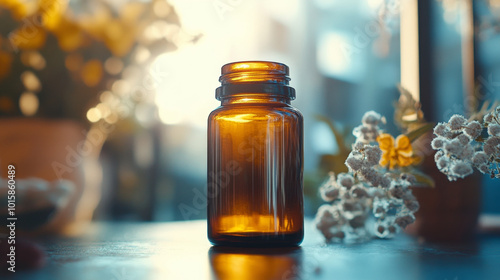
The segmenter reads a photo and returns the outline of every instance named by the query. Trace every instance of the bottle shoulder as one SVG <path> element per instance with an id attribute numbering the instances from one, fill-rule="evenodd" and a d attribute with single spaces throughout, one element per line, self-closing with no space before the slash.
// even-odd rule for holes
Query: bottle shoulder
<path id="1" fill-rule="evenodd" d="M 294 107 L 288 105 L 284 106 L 271 106 L 245 105 L 243 106 L 220 106 L 212 111 L 209 116 L 209 120 L 225 119 L 230 118 L 253 118 L 254 120 L 265 119 L 283 118 L 290 119 L 294 119 L 298 121 L 302 121 L 303 117 L 300 111 Z"/>

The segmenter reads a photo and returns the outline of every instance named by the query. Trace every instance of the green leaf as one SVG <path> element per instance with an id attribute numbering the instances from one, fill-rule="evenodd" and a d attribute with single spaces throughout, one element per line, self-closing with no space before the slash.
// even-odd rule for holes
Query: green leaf
<path id="1" fill-rule="evenodd" d="M 338 174 L 344 172 L 348 172 L 348 169 L 346 165 L 345 166 L 345 161 L 347 157 L 347 155 L 343 154 L 334 155 L 328 154 L 324 154 L 320 156 L 320 161 L 319 166 L 321 171 L 326 174 L 327 173 L 331 171 L 332 171 L 336 174 Z"/>
<path id="2" fill-rule="evenodd" d="M 415 185 L 418 186 L 428 186 L 434 188 L 435 186 L 435 182 L 432 177 L 422 173 L 415 170 L 414 171 L 408 172 L 406 172 L 412 175 L 416 178 L 416 182 Z"/>
<path id="3" fill-rule="evenodd" d="M 409 139 L 411 143 L 412 142 L 419 138 L 421 136 L 429 131 L 433 128 L 435 124 L 433 123 L 426 123 L 424 124 L 418 128 L 407 133 L 406 135 Z"/>
<path id="4" fill-rule="evenodd" d="M 334 135 L 336 141 L 339 149 L 339 154 L 341 155 L 345 154 L 349 154 L 350 151 L 346 148 L 345 142 L 341 134 L 330 119 L 324 116 L 318 115 L 314 116 L 317 120 L 325 122 L 329 127 Z"/>

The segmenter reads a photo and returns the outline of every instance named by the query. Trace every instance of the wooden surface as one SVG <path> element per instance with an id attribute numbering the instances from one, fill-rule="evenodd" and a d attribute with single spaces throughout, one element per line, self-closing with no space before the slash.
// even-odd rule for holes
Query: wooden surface
<path id="1" fill-rule="evenodd" d="M 438 279 L 446 280 L 483 279 L 500 279 L 500 235 L 481 235 L 473 243 L 457 245 L 420 245 L 414 238 L 401 234 L 393 240 L 376 240 L 361 244 L 324 244 L 323 240 L 310 221 L 306 223 L 306 237 L 301 247 L 289 249 L 267 249 L 223 248 L 211 247 L 206 238 L 206 221 L 192 221 L 170 223 L 134 223 L 130 224 L 98 223 L 92 225 L 84 237 L 69 239 L 46 239 L 41 242 L 48 254 L 48 264 L 40 270 L 0 275 L 1 279 L 53 280 L 57 279 L 72 280 L 84 279 L 95 280 L 191 279 L 195 280 L 212 279 L 254 279 L 258 280 L 273 279 Z"/>

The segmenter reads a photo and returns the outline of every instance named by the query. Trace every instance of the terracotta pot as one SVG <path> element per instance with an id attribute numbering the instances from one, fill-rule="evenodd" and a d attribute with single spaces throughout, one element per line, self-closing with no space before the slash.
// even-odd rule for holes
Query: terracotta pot
<path id="1" fill-rule="evenodd" d="M 452 182 L 448 181 L 447 177 L 438 170 L 432 156 L 427 156 L 422 169 L 435 180 L 436 188 L 424 187 L 413 187 L 413 193 L 417 198 L 420 204 L 420 208 L 416 214 L 416 221 L 406 229 L 406 232 L 422 238 L 426 241 L 437 242 L 455 242 L 467 240 L 474 237 L 477 227 L 478 218 L 481 207 L 481 182 L 482 176 L 476 173 L 463 179 L 459 179 Z"/>
<path id="2" fill-rule="evenodd" d="M 45 225 L 27 231 L 31 234 L 48 233 L 58 233 L 75 232 L 75 227 L 79 227 L 84 223 L 90 221 L 93 212 L 99 200 L 100 192 L 101 171 L 97 159 L 106 134 L 101 132 L 96 133 L 94 128 L 87 132 L 78 122 L 63 120 L 54 120 L 31 118 L 17 118 L 13 119 L 0 119 L 0 171 L 1 177 L 6 178 L 7 174 L 7 164 L 15 164 L 16 174 L 16 183 L 21 184 L 33 180 L 42 184 L 55 184 L 62 180 L 71 187 L 63 204 L 59 206 Z M 22 209 L 35 210 L 27 205 L 16 205 L 19 209 L 17 215 L 22 215 Z M 17 203 L 23 203 L 22 199 Z"/>

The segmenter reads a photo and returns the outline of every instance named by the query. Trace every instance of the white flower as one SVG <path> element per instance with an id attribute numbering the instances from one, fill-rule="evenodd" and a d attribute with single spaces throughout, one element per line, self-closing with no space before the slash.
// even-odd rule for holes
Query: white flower
<path id="1" fill-rule="evenodd" d="M 460 143 L 460 144 L 465 145 L 469 144 L 472 139 L 468 136 L 464 134 L 459 134 L 461 135 L 458 135 L 456 139 L 458 139 Z"/>
<path id="2" fill-rule="evenodd" d="M 400 173 L 400 179 L 402 180 L 402 184 L 405 186 L 410 186 L 416 182 L 416 179 L 414 175 L 406 173 L 402 173 L 401 175 Z"/>
<path id="3" fill-rule="evenodd" d="M 376 126 L 381 122 L 385 122 L 385 120 L 381 115 L 374 111 L 368 111 L 363 115 L 362 120 L 363 125 L 368 126 Z"/>
<path id="4" fill-rule="evenodd" d="M 435 153 L 434 158 L 436 162 L 440 159 L 445 155 L 444 151 L 440 150 L 439 150 Z"/>
<path id="5" fill-rule="evenodd" d="M 361 151 L 363 148 L 364 150 L 365 144 L 361 142 L 356 142 L 353 146 L 353 150 L 356 151 Z"/>
<path id="6" fill-rule="evenodd" d="M 440 158 L 436 161 L 438 169 L 442 171 L 447 169 L 449 165 L 450 162 L 448 158 L 446 157 L 442 157 Z"/>
<path id="7" fill-rule="evenodd" d="M 353 129 L 353 134 L 356 138 L 356 142 L 362 142 L 367 144 L 375 141 L 379 134 L 378 128 L 376 127 L 366 126 L 362 125 Z"/>
<path id="8" fill-rule="evenodd" d="M 475 153 L 472 159 L 473 164 L 477 165 L 477 166 L 485 164 L 487 164 L 488 160 L 488 157 L 485 152 L 481 151 Z"/>
<path id="9" fill-rule="evenodd" d="M 373 166 L 378 164 L 381 158 L 382 153 L 381 149 L 377 146 L 366 146 L 365 149 L 365 159 L 368 166 Z"/>
<path id="10" fill-rule="evenodd" d="M 454 130 L 458 130 L 462 128 L 462 127 L 467 121 L 463 116 L 456 114 L 455 113 L 450 119 L 448 123 L 451 129 Z"/>
<path id="11" fill-rule="evenodd" d="M 498 156 L 499 149 L 500 143 L 500 137 L 489 137 L 484 144 L 483 149 L 487 156 L 495 158 L 494 157 Z"/>
<path id="12" fill-rule="evenodd" d="M 360 186 L 354 186 L 350 191 L 351 195 L 356 198 L 359 198 L 368 197 L 368 193 L 364 187 Z"/>
<path id="13" fill-rule="evenodd" d="M 363 164 L 362 160 L 353 156 L 349 155 L 350 156 L 346 159 L 345 163 L 351 171 L 355 172 L 360 170 L 361 169 Z"/>
<path id="14" fill-rule="evenodd" d="M 350 189 L 354 184 L 354 179 L 352 176 L 352 175 L 345 173 L 340 173 L 338 176 L 337 180 L 337 184 L 346 188 L 346 189 Z"/>
<path id="15" fill-rule="evenodd" d="M 390 188 L 390 192 L 393 197 L 397 199 L 402 199 L 405 193 L 404 189 L 400 186 L 398 185 L 396 185 Z"/>
<path id="16" fill-rule="evenodd" d="M 321 196 L 324 201 L 330 202 L 337 199 L 339 197 L 340 191 L 339 189 L 335 188 L 324 188 L 320 190 L 320 192 Z"/>
<path id="17" fill-rule="evenodd" d="M 380 175 L 378 172 L 371 168 L 362 168 L 360 171 L 360 175 L 362 178 L 363 179 L 368 182 L 374 187 L 378 187 L 380 184 Z"/>
<path id="18" fill-rule="evenodd" d="M 474 165 L 481 173 L 486 174 L 490 173 L 489 165 L 490 165 L 488 158 L 488 157 L 485 152 L 481 151 L 475 153 L 472 159 L 472 162 Z"/>
<path id="19" fill-rule="evenodd" d="M 377 138 L 381 131 L 378 127 L 379 123 L 385 123 L 385 118 L 379 114 L 373 111 L 370 111 L 365 113 L 362 119 L 362 125 L 359 126 L 353 129 L 353 134 L 356 138 L 356 143 L 360 142 L 368 144 L 368 143 L 375 142 Z"/>
<path id="20" fill-rule="evenodd" d="M 339 216 L 338 210 L 336 207 L 328 204 L 324 204 L 319 207 L 316 216 L 316 227 L 321 230 L 327 230 L 334 226 L 344 225 L 345 221 L 340 214 Z"/>
<path id="21" fill-rule="evenodd" d="M 418 201 L 415 199 L 411 200 L 405 200 L 405 204 L 406 208 L 412 212 L 417 212 L 420 206 Z"/>
<path id="22" fill-rule="evenodd" d="M 492 123 L 493 121 L 493 114 L 491 113 L 489 113 L 485 115 L 483 119 L 484 123 Z"/>
<path id="23" fill-rule="evenodd" d="M 476 139 L 481 133 L 482 129 L 482 125 L 478 122 L 477 121 L 473 121 L 468 124 L 467 125 L 464 130 L 464 133 L 471 137 L 472 139 Z"/>
<path id="24" fill-rule="evenodd" d="M 375 230 L 376 235 L 380 238 L 384 238 L 388 236 L 389 234 L 389 230 L 384 225 L 380 224 L 376 224 L 376 232 Z"/>
<path id="25" fill-rule="evenodd" d="M 435 138 L 434 138 L 431 143 L 432 148 L 436 150 L 439 149 L 443 148 L 443 146 L 446 140 L 445 138 L 439 136 Z"/>
<path id="26" fill-rule="evenodd" d="M 477 167 L 480 172 L 484 174 L 486 174 L 490 173 L 490 169 L 489 169 L 488 165 L 484 164 L 486 165 L 480 165 Z"/>
<path id="27" fill-rule="evenodd" d="M 395 223 L 399 225 L 403 229 L 407 227 L 407 226 L 415 221 L 415 217 L 412 215 L 407 215 L 400 217 L 396 218 Z"/>
<path id="28" fill-rule="evenodd" d="M 475 150 L 474 149 L 471 145 L 466 145 L 464 146 L 463 147 L 462 152 L 461 152 L 459 157 L 462 159 L 470 160 L 474 154 Z"/>
<path id="29" fill-rule="evenodd" d="M 447 137 L 448 137 L 449 133 L 449 129 L 446 124 L 447 123 L 438 123 L 434 129 L 434 134 L 438 136 Z"/>
<path id="30" fill-rule="evenodd" d="M 500 125 L 498 124 L 490 124 L 488 127 L 488 134 L 491 136 L 495 136 L 500 137 Z"/>
<path id="31" fill-rule="evenodd" d="M 457 161 L 451 168 L 452 175 L 456 176 L 457 177 L 463 178 L 473 173 L 473 170 L 470 164 L 464 161 Z"/>
<path id="32" fill-rule="evenodd" d="M 461 142 L 457 139 L 453 139 L 453 140 L 446 143 L 444 147 L 445 151 L 449 154 L 453 154 L 457 155 L 463 151 L 464 146 L 459 143 Z"/>
<path id="33" fill-rule="evenodd" d="M 358 215 L 349 220 L 349 225 L 353 228 L 355 229 L 365 227 L 366 215 Z"/>
<path id="34" fill-rule="evenodd" d="M 375 197 L 373 203 L 373 212 L 376 217 L 384 216 L 388 209 L 388 204 L 386 200 L 384 199 L 380 199 L 379 197 Z"/>
<path id="35" fill-rule="evenodd" d="M 320 188 L 320 194 L 323 200 L 330 202 L 339 198 L 340 192 L 339 188 L 336 182 L 335 174 L 332 172 L 329 173 L 329 178 Z"/>

